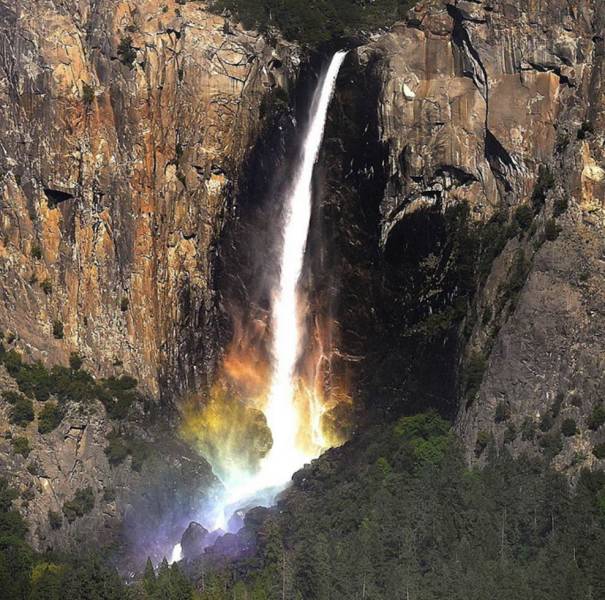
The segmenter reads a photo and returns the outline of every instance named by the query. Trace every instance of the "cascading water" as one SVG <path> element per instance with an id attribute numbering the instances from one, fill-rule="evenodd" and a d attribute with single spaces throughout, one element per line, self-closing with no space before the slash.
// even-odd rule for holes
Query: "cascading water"
<path id="1" fill-rule="evenodd" d="M 314 95 L 310 109 L 309 124 L 303 142 L 300 162 L 296 168 L 291 186 L 285 200 L 285 214 L 282 234 L 283 244 L 279 270 L 279 282 L 273 298 L 272 315 L 272 375 L 269 395 L 264 411 L 273 439 L 272 448 L 262 462 L 259 471 L 235 483 L 226 482 L 226 495 L 215 525 L 225 527 L 225 506 L 233 507 L 262 490 L 270 490 L 263 500 L 272 501 L 276 490 L 284 486 L 290 479 L 293 473 L 323 450 L 321 441 L 316 440 L 315 449 L 303 448 L 296 442 L 302 426 L 314 427 L 312 423 L 302 424 L 295 399 L 295 369 L 298 358 L 304 350 L 301 346 L 303 336 L 304 319 L 299 306 L 298 285 L 303 265 L 312 207 L 312 179 L 314 167 L 322 142 L 327 114 L 338 74 L 347 52 L 337 52 L 332 58 L 328 68 Z"/>

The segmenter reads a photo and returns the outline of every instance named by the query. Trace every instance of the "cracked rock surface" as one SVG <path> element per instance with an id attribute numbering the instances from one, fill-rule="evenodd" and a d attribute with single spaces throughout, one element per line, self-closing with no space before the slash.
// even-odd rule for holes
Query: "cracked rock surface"
<path id="1" fill-rule="evenodd" d="M 50 364 L 65 363 L 70 351 L 78 350 L 103 375 L 121 365 L 152 394 L 180 392 L 204 381 L 205 367 L 215 359 L 213 265 L 214 247 L 225 218 L 225 200 L 230 189 L 237 188 L 238 173 L 261 128 L 260 106 L 275 86 L 287 86 L 299 63 L 297 47 L 247 32 L 206 11 L 204 3 L 145 0 L 102 1 L 80 0 L 34 0 L 16 3 L 2 0 L 0 4 L 0 241 L 0 328 L 17 336 L 19 349 Z M 53 321 L 63 322 L 63 339 L 51 336 Z"/>

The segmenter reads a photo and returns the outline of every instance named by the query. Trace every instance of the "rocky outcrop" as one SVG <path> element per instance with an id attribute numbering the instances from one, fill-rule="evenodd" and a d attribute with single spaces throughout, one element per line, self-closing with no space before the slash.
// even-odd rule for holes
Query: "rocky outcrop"
<path id="1" fill-rule="evenodd" d="M 391 382 L 381 397 L 403 396 L 407 410 L 433 404 L 454 415 L 471 457 L 479 456 L 490 435 L 516 452 L 540 446 L 543 452 L 554 438 L 558 466 L 578 468 L 597 464 L 592 450 L 605 434 L 590 417 L 603 400 L 603 297 L 602 275 L 604 175 L 603 12 L 598 1 L 560 2 L 430 0 L 420 3 L 392 30 L 350 53 L 343 76 L 330 135 L 354 157 L 338 158 L 342 150 L 328 146 L 325 152 L 334 176 L 328 173 L 323 211 L 343 214 L 345 243 L 335 242 L 344 259 L 335 261 L 337 274 L 347 291 L 340 294 L 339 320 L 345 332 L 344 349 L 361 345 L 375 355 L 369 371 L 386 370 Z M 347 125 L 358 118 L 347 104 L 353 97 L 367 119 L 348 136 Z M 578 434 L 562 437 L 558 433 L 564 419 L 576 421 Z M 458 206 L 471 208 L 461 236 L 461 221 L 452 220 Z M 377 314 L 359 316 L 369 299 Z M 347 338 L 346 329 L 360 320 L 366 323 Z M 546 413 L 553 414 L 553 426 L 540 425 Z M 359 387 L 372 386 L 372 372 Z M 362 238 L 364 248 L 355 253 L 354 244 Z M 375 111 L 367 107 L 376 96 Z"/>
<path id="2" fill-rule="evenodd" d="M 468 205 L 474 229 L 482 230 L 500 217 L 516 228 L 515 208 L 530 205 L 528 231 L 510 231 L 470 303 L 464 298 L 464 318 L 456 326 L 459 338 L 456 350 L 423 353 L 423 359 L 437 364 L 421 367 L 430 373 L 423 390 L 433 391 L 433 378 L 449 380 L 447 366 L 458 363 L 454 399 L 443 389 L 424 403 L 457 407 L 457 428 L 467 443 L 470 457 L 481 451 L 475 440 L 491 435 L 517 452 L 547 444 L 548 434 L 557 436 L 563 419 L 575 419 L 579 433 L 562 439 L 562 450 L 555 459 L 559 465 L 576 469 L 596 464 L 591 449 L 603 440 L 603 433 L 589 417 L 602 400 L 603 388 L 603 297 L 602 273 L 605 155 L 603 151 L 603 15 L 597 2 L 517 2 L 422 1 L 409 13 L 407 21 L 351 55 L 348 65 L 378 86 L 376 134 L 384 153 L 381 176 L 372 175 L 384 189 L 369 234 L 387 262 L 377 258 L 372 264 L 383 284 L 399 291 L 392 296 L 377 288 L 374 307 L 388 299 L 392 307 L 372 325 L 374 331 L 397 314 L 409 334 L 419 322 L 415 312 L 444 315 L 459 299 L 460 278 L 447 284 L 447 261 L 451 259 L 452 232 L 443 234 L 441 216 L 454 206 Z M 553 427 L 538 429 L 545 414 L 552 413 L 555 404 Z M 472 369 L 480 390 L 464 388 Z M 415 307 L 404 300 L 411 289 L 417 292 Z M 399 364 L 399 372 L 405 380 L 408 364 Z M 536 429 L 536 435 L 522 434 L 523 427 Z M 519 280 L 512 283 L 516 267 Z M 510 286 L 519 288 L 510 296 Z"/>
<path id="3" fill-rule="evenodd" d="M 208 544 L 207 538 L 208 538 L 209 531 L 197 522 L 191 522 L 183 534 L 181 540 L 181 545 L 184 558 L 188 560 L 198 558 L 202 554 L 204 549 Z"/>
<path id="4" fill-rule="evenodd" d="M 15 336 L 20 349 L 51 364 L 65 362 L 70 351 L 78 350 L 102 374 L 122 367 L 153 394 L 178 392 L 203 382 L 215 355 L 213 265 L 216 240 L 228 213 L 225 200 L 238 185 L 238 174 L 263 125 L 260 106 L 275 87 L 287 88 L 299 61 L 297 47 L 250 33 L 209 12 L 203 3 L 141 0 L 98 2 L 83 0 L 0 3 L 0 137 L 1 244 L 0 249 L 0 329 Z M 62 335 L 52 335 L 54 322 L 62 323 Z"/>
<path id="5" fill-rule="evenodd" d="M 150 555 L 157 561 L 168 555 L 188 522 L 199 513 L 217 490 L 219 485 L 208 463 L 186 445 L 175 438 L 174 432 L 143 417 L 140 405 L 134 407 L 129 421 L 118 422 L 109 419 L 103 406 L 98 400 L 90 398 L 84 403 L 68 402 L 62 406 L 62 421 L 53 431 L 40 429 L 40 415 L 47 403 L 34 401 L 34 417 L 30 423 L 14 424 L 11 418 L 12 408 L 6 401 L 0 401 L 0 471 L 18 493 L 17 506 L 26 519 L 29 527 L 29 541 L 38 551 L 102 547 L 113 543 L 123 557 L 124 569 Z M 0 376 L 3 390 L 17 392 L 15 385 L 2 366 Z"/>
<path id="6" fill-rule="evenodd" d="M 182 393 L 205 384 L 214 364 L 218 346 L 215 271 L 218 238 L 232 216 L 241 173 L 271 114 L 267 108 L 276 92 L 286 96 L 300 63 L 298 46 L 248 31 L 207 9 L 203 2 L 132 0 L 101 2 L 87 0 L 0 2 L 0 324 L 4 346 L 47 365 L 66 364 L 71 352 L 79 352 L 89 370 L 101 376 L 128 374 L 137 378 L 142 392 L 165 407 Z M 29 522 L 31 543 L 39 550 L 120 541 L 138 558 L 150 555 L 161 561 L 218 483 L 205 460 L 176 439 L 165 412 L 151 425 L 140 406 L 125 424 L 111 420 L 101 404 L 92 398 L 87 406 L 69 404 L 60 427 L 42 436 L 35 421 L 24 428 L 9 423 L 10 405 L 0 399 L 1 469 L 20 492 L 19 508 Z M 145 461 L 130 456 L 118 462 L 105 452 L 115 431 L 134 437 Z M 14 452 L 13 439 L 26 436 L 31 449 L 27 457 Z M 3 378 L 0 392 L 16 387 L 11 378 Z M 37 416 L 44 405 L 34 401 Z"/>
<path id="7" fill-rule="evenodd" d="M 326 382 L 381 416 L 435 406 L 454 419 L 472 460 L 493 440 L 517 453 L 530 449 L 551 453 L 556 465 L 573 473 L 600 460 L 592 451 L 605 440 L 599 421 L 603 392 L 605 179 L 603 74 L 605 67 L 604 16 L 598 0 L 432 0 L 424 0 L 409 12 L 407 19 L 348 53 L 330 115 L 316 184 L 322 199 L 315 208 L 303 283 Z M 300 48 L 277 38 L 250 33 L 197 2 L 55 0 L 0 2 L 0 324 L 6 344 L 52 366 L 78 350 L 96 374 L 131 373 L 150 396 L 170 398 L 206 383 L 224 339 L 239 334 L 237 306 L 256 337 L 265 339 L 272 276 L 265 268 L 279 242 L 266 226 L 282 214 L 274 199 L 288 174 L 281 168 L 297 150 L 287 138 L 306 103 L 313 66 L 300 69 Z M 8 405 L 0 404 L 6 437 L 0 452 L 4 469 L 17 483 L 35 547 L 64 546 L 84 536 L 95 538 L 123 521 L 143 544 L 176 541 L 193 516 L 194 504 L 214 482 L 207 466 L 167 433 L 134 421 L 133 432 L 159 452 L 137 472 L 130 459 L 112 467 L 104 451 L 114 426 L 96 400 L 82 412 L 74 405 L 54 433 L 38 434 L 35 421 L 25 430 L 33 449 L 27 459 L 13 452 L 11 438 L 20 431 L 8 422 Z M 47 511 L 67 516 L 79 490 L 86 505 L 91 490 L 94 508 L 59 527 Z M 348 432 L 351 415 L 337 413 L 331 419 Z M 162 521 L 166 506 L 179 506 L 177 521 Z"/>

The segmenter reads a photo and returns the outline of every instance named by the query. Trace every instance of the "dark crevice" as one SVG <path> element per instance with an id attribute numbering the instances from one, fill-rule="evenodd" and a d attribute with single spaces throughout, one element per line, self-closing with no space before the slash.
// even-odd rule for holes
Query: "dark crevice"
<path id="1" fill-rule="evenodd" d="M 53 208 L 57 207 L 61 203 L 70 200 L 74 199 L 75 196 L 73 194 L 60 190 L 48 188 L 44 188 L 44 192 L 46 196 L 49 208 Z"/>
<path id="2" fill-rule="evenodd" d="M 529 64 L 535 71 L 543 73 L 554 73 L 559 79 L 561 84 L 567 85 L 571 87 L 575 87 L 575 85 L 570 81 L 568 77 L 562 74 L 560 67 L 553 65 L 543 65 L 530 62 Z M 565 64 L 569 64 L 569 61 L 564 59 L 560 57 Z"/>
<path id="3" fill-rule="evenodd" d="M 446 167 L 441 167 L 435 172 L 435 176 L 440 177 L 448 177 L 453 180 L 455 187 L 462 187 L 474 182 L 478 181 L 477 177 L 463 169 L 452 166 L 444 166 Z"/>
<path id="4" fill-rule="evenodd" d="M 512 158 L 508 152 L 495 136 L 491 133 L 490 129 L 486 129 L 485 148 L 485 156 L 489 164 L 492 171 L 496 177 L 502 184 L 507 192 L 510 192 L 512 189 L 507 177 L 507 172 L 515 168 L 515 164 Z"/>

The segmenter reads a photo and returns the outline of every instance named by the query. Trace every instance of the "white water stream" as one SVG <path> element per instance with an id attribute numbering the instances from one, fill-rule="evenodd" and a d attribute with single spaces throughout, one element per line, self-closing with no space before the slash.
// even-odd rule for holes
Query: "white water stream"
<path id="1" fill-rule="evenodd" d="M 283 245 L 279 268 L 279 282 L 273 298 L 272 313 L 272 356 L 273 366 L 269 397 L 264 411 L 273 439 L 272 448 L 262 462 L 258 472 L 239 478 L 234 482 L 225 482 L 226 492 L 220 506 L 215 508 L 213 528 L 226 530 L 227 521 L 234 509 L 252 499 L 258 504 L 271 504 L 276 494 L 290 481 L 292 474 L 316 456 L 321 449 L 311 456 L 296 443 L 301 424 L 295 397 L 296 390 L 295 371 L 296 364 L 304 349 L 300 347 L 304 332 L 304 323 L 299 306 L 298 285 L 303 265 L 312 209 L 312 180 L 314 167 L 322 144 L 327 114 L 339 71 L 347 52 L 337 52 L 332 59 L 314 94 L 310 108 L 308 127 L 305 133 L 299 163 L 296 167 L 285 202 L 285 213 L 282 233 Z M 175 549 L 173 559 L 180 559 L 180 544 Z"/>
<path id="2" fill-rule="evenodd" d="M 272 353 L 273 367 L 269 398 L 264 411 L 273 439 L 272 448 L 262 462 L 259 471 L 231 486 L 227 485 L 225 507 L 231 507 L 239 501 L 251 498 L 266 489 L 263 500 L 272 500 L 276 492 L 289 482 L 293 473 L 316 456 L 304 451 L 297 443 L 300 413 L 295 403 L 296 383 L 294 379 L 296 363 L 302 352 L 301 341 L 303 337 L 304 320 L 299 310 L 298 285 L 303 265 L 312 207 L 312 176 L 323 138 L 328 109 L 334 92 L 336 80 L 346 52 L 337 52 L 332 58 L 327 70 L 317 87 L 310 107 L 309 122 L 302 146 L 301 159 L 296 168 L 290 189 L 285 200 L 285 213 L 282 233 L 283 245 L 279 268 L 279 282 L 273 298 L 272 313 Z M 218 523 L 225 524 L 219 515 Z"/>

